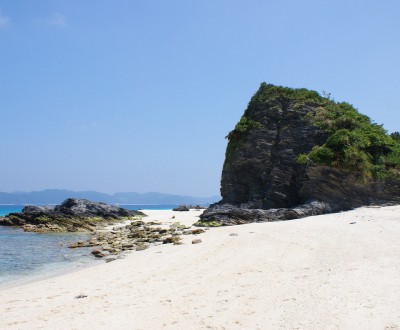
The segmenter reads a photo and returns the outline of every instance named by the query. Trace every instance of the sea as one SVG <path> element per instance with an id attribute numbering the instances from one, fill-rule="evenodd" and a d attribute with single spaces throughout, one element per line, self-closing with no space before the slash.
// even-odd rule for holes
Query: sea
<path id="1" fill-rule="evenodd" d="M 105 262 L 94 257 L 91 253 L 92 248 L 83 248 L 71 249 L 67 246 L 73 242 L 80 240 L 84 240 L 88 237 L 88 233 L 37 233 L 25 232 L 19 228 L 0 226 L 0 289 L 22 284 L 87 267 L 97 263 Z M 131 205 L 118 205 L 121 207 L 132 210 L 171 210 L 178 205 Z M 10 213 L 22 211 L 24 205 L 0 205 L 0 216 L 4 216 Z"/>

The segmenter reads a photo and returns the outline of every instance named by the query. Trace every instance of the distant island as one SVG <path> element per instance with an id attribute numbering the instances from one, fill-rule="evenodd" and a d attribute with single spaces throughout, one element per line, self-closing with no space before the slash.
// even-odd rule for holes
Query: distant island
<path id="1" fill-rule="evenodd" d="M 68 198 L 76 198 L 87 199 L 98 202 L 102 202 L 110 204 L 152 204 L 167 205 L 190 204 L 202 204 L 202 205 L 214 203 L 220 200 L 220 196 L 202 197 L 197 197 L 182 195 L 177 195 L 154 192 L 143 193 L 129 192 L 122 192 L 113 194 L 109 194 L 93 191 L 76 191 L 57 189 L 47 189 L 47 190 L 27 192 L 14 192 L 12 193 L 0 192 L 0 204 L 36 204 L 40 205 L 49 204 L 58 204 Z"/>

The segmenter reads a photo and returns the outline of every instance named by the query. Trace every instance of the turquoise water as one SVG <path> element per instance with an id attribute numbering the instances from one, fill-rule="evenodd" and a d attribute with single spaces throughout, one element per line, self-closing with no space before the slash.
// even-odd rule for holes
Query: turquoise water
<path id="1" fill-rule="evenodd" d="M 85 233 L 35 233 L 25 232 L 19 228 L 0 226 L 0 245 L 1 249 L 0 258 L 0 288 L 54 275 L 58 273 L 81 268 L 95 262 L 101 262 L 90 255 L 91 248 L 68 249 L 68 244 L 80 240 L 85 240 L 89 235 Z M 120 206 L 129 209 L 167 210 L 176 207 L 176 205 L 122 205 Z M 20 212 L 24 205 L 0 205 L 0 216 L 15 212 Z"/>

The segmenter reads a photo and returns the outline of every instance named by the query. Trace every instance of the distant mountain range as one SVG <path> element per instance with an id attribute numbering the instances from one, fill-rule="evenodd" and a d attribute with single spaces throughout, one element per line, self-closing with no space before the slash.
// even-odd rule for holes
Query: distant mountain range
<path id="1" fill-rule="evenodd" d="M 0 192 L 0 204 L 58 204 L 68 198 L 84 198 L 92 201 L 109 203 L 110 204 L 156 204 L 167 205 L 190 204 L 200 204 L 204 205 L 216 202 L 220 200 L 220 196 L 204 197 L 197 197 L 176 195 L 153 192 L 145 193 L 126 192 L 122 193 L 108 194 L 92 191 L 82 191 L 78 192 L 66 190 L 52 189 L 29 192 L 16 192 L 10 193 Z"/>

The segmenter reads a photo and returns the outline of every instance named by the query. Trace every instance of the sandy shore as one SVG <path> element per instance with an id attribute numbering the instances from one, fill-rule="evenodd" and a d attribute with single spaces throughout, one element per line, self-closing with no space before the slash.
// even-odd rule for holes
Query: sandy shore
<path id="1" fill-rule="evenodd" d="M 72 273 L 17 287 L 0 291 L 0 329 L 259 329 L 400 329 L 400 206 L 380 208 L 361 208 L 353 211 L 283 222 L 252 224 L 233 227 L 214 228 L 196 237 L 203 239 L 201 244 L 191 245 L 192 237 L 185 237 L 185 244 L 178 246 L 168 244 L 133 253 L 124 259 L 106 263 Z M 148 220 L 194 222 L 201 212 L 148 211 Z M 87 295 L 77 300 L 77 295 Z"/>

